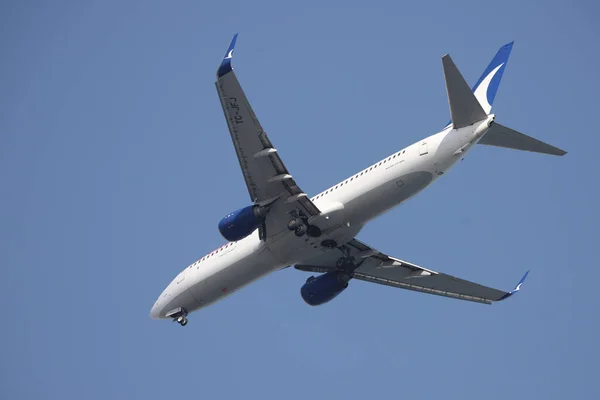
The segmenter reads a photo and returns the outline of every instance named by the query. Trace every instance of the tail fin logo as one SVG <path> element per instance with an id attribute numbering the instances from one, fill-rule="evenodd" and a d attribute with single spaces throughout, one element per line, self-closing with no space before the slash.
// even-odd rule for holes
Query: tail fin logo
<path id="1" fill-rule="evenodd" d="M 513 46 L 513 42 L 510 42 L 499 49 L 490 63 L 484 71 L 477 82 L 472 88 L 473 93 L 481 106 L 484 112 L 489 115 L 504 72 Z M 451 120 L 446 127 L 450 126 L 452 122 Z"/>
<path id="2" fill-rule="evenodd" d="M 493 79 L 500 70 L 506 63 L 503 62 L 491 71 L 480 83 L 475 90 L 474 94 L 477 99 L 486 113 L 489 114 L 492 108 L 491 102 L 492 103 L 499 84 L 499 78 L 495 85 L 490 86 Z"/>
<path id="3" fill-rule="evenodd" d="M 480 104 L 486 113 L 489 115 L 504 72 L 513 46 L 513 41 L 500 48 L 473 88 L 473 91 Z"/>

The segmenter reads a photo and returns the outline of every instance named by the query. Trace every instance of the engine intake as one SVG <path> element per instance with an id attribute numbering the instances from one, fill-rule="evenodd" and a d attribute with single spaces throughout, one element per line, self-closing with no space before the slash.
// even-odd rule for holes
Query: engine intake
<path id="1" fill-rule="evenodd" d="M 335 271 L 331 271 L 316 277 L 310 277 L 301 289 L 301 296 L 306 303 L 312 306 L 317 306 L 329 302 L 337 296 L 348 287 L 348 283 L 351 278 L 347 273 Z"/>
<path id="2" fill-rule="evenodd" d="M 264 222 L 268 209 L 257 205 L 251 205 L 238 210 L 231 213 L 219 221 L 218 227 L 221 234 L 227 241 L 235 241 L 240 240 L 248 236 L 252 233 Z"/>

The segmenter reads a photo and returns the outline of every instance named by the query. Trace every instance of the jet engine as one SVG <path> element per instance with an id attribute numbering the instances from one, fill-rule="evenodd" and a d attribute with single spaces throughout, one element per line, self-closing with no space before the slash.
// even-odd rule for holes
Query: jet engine
<path id="1" fill-rule="evenodd" d="M 308 305 L 315 306 L 323 304 L 328 302 L 337 296 L 348 287 L 348 283 L 352 276 L 344 272 L 336 271 L 332 271 L 323 274 L 317 277 L 311 276 L 301 288 L 301 295 L 303 299 Z"/>
<path id="2" fill-rule="evenodd" d="M 219 222 L 218 227 L 221 234 L 227 241 L 236 241 L 244 238 L 248 236 L 252 233 L 264 222 L 268 209 L 258 205 L 251 205 L 230 213 Z"/>

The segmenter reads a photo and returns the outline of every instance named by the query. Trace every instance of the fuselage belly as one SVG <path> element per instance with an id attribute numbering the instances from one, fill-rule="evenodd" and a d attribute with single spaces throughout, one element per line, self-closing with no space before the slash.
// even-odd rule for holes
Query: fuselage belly
<path id="1" fill-rule="evenodd" d="M 311 200 L 321 209 L 333 203 L 341 203 L 343 207 L 343 219 L 335 226 L 322 233 L 340 245 L 353 238 L 366 223 L 417 194 L 444 173 L 466 154 L 479 138 L 474 135 L 476 125 L 454 130 L 449 127 L 400 151 L 316 196 Z M 276 241 L 261 241 L 257 232 L 239 241 L 225 245 L 187 267 L 168 285 L 152 308 L 151 316 L 155 318 L 165 318 L 168 312 L 179 307 L 191 312 L 216 302 L 248 284 L 270 273 L 311 258 L 324 251 L 331 251 L 318 244 L 323 239 L 299 238 L 290 231 L 278 237 Z"/>

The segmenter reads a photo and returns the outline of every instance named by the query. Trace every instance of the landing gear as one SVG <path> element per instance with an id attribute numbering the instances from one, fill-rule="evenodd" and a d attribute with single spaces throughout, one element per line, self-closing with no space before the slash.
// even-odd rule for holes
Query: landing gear
<path id="1" fill-rule="evenodd" d="M 301 225 L 297 227 L 294 232 L 296 236 L 300 237 L 307 233 L 308 228 L 307 227 L 306 225 Z"/>
<path id="2" fill-rule="evenodd" d="M 169 318 L 173 318 L 173 321 L 178 323 L 182 326 L 186 326 L 188 322 L 188 319 L 186 318 L 187 314 L 188 314 L 186 309 L 181 307 L 179 307 L 175 309 L 166 313 L 166 317 Z"/>
<path id="3" fill-rule="evenodd" d="M 316 226 L 308 224 L 307 218 L 298 217 L 294 217 L 289 221 L 287 226 L 290 231 L 294 231 L 296 236 L 301 237 L 306 234 L 311 237 L 317 237 L 321 236 L 322 232 L 320 228 Z"/>
<path id="4" fill-rule="evenodd" d="M 305 224 L 304 223 L 300 218 L 292 218 L 288 223 L 288 229 L 293 231 L 294 230 L 295 230 L 301 226 Z"/>
<path id="5" fill-rule="evenodd" d="M 348 266 L 352 265 L 352 261 L 349 258 L 345 257 L 340 257 L 336 262 L 336 268 L 339 270 L 345 270 Z"/>
<path id="6" fill-rule="evenodd" d="M 337 248 L 344 254 L 336 262 L 336 269 L 341 272 L 349 276 L 348 280 L 352 278 L 355 270 L 357 269 L 365 262 L 366 258 L 358 261 L 356 259 L 351 253 L 350 249 L 346 245 L 342 245 Z"/>

